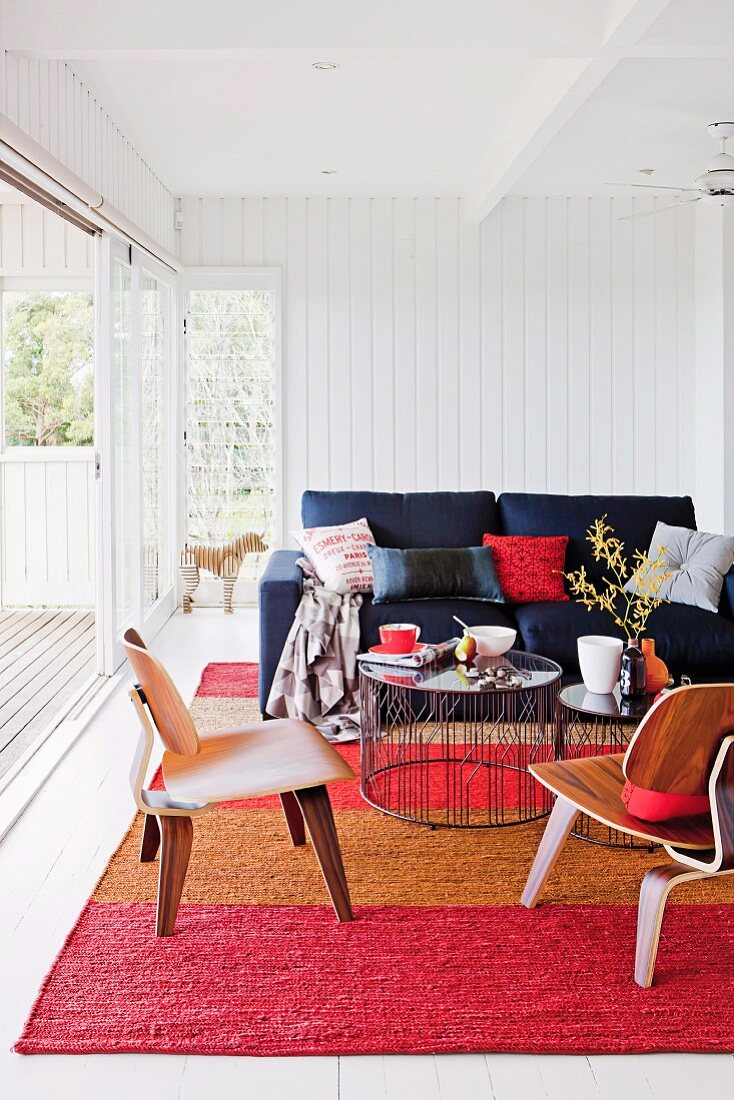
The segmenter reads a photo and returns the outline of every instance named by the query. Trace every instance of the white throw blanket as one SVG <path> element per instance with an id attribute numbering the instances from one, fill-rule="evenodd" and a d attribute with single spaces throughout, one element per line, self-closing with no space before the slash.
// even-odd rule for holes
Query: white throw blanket
<path id="1" fill-rule="evenodd" d="M 359 644 L 359 611 L 363 597 L 356 593 L 342 595 L 323 587 L 313 573 L 309 563 L 301 558 L 298 563 L 304 572 L 303 593 L 273 681 L 265 711 L 275 718 L 293 718 L 314 722 L 328 740 L 342 742 L 359 740 L 358 681 L 357 655 Z"/>

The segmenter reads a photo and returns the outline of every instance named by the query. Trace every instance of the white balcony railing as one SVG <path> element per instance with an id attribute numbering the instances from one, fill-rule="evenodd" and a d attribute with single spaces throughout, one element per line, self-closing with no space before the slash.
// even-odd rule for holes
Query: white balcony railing
<path id="1" fill-rule="evenodd" d="M 94 452 L 92 447 L 29 447 L 8 448 L 0 456 L 0 483 L 2 518 L 2 568 L 0 602 L 3 607 L 34 606 L 94 607 Z"/>

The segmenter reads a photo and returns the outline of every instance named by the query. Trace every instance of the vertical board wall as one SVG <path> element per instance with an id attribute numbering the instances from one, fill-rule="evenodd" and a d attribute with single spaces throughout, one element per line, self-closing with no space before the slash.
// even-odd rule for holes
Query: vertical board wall
<path id="1" fill-rule="evenodd" d="M 620 217 L 652 207 L 634 199 L 509 197 L 479 226 L 464 225 L 460 199 L 299 198 L 184 198 L 181 258 L 186 267 L 280 266 L 284 275 L 285 486 L 288 523 L 297 524 L 300 494 L 304 488 L 370 488 L 390 490 L 473 488 L 561 492 L 693 492 L 693 419 L 694 387 L 693 214 L 687 207 L 632 221 Z"/>
<path id="2" fill-rule="evenodd" d="M 0 202 L 0 276 L 58 277 L 81 276 L 89 279 L 89 288 L 92 289 L 94 242 L 91 236 L 31 200 L 26 202 L 10 203 Z"/>
<path id="3" fill-rule="evenodd" d="M 121 132 L 87 87 L 63 61 L 18 58 L 7 52 L 4 56 L 5 83 L 4 88 L 5 113 L 10 120 L 171 253 L 175 253 L 174 197 Z"/>

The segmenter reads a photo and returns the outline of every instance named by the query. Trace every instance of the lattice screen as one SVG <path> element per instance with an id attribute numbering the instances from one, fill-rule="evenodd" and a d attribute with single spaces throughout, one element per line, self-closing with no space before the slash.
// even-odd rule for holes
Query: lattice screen
<path id="1" fill-rule="evenodd" d="M 258 532 L 272 546 L 275 484 L 274 385 L 275 381 L 272 302 L 270 294 L 259 290 L 205 290 L 190 291 L 187 313 L 187 470 L 187 537 L 203 542 L 221 543 L 248 531 Z M 245 581 L 256 581 L 264 567 L 264 556 L 248 556 L 239 575 Z"/>

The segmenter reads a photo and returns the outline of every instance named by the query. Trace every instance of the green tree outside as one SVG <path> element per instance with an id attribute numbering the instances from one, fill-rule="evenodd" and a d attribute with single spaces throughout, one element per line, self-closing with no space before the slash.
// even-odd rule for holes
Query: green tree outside
<path id="1" fill-rule="evenodd" d="M 28 292 L 3 292 L 3 321 L 5 440 L 6 446 L 23 446 L 92 445 L 94 436 L 94 327 L 92 294 L 85 292 Z"/>

